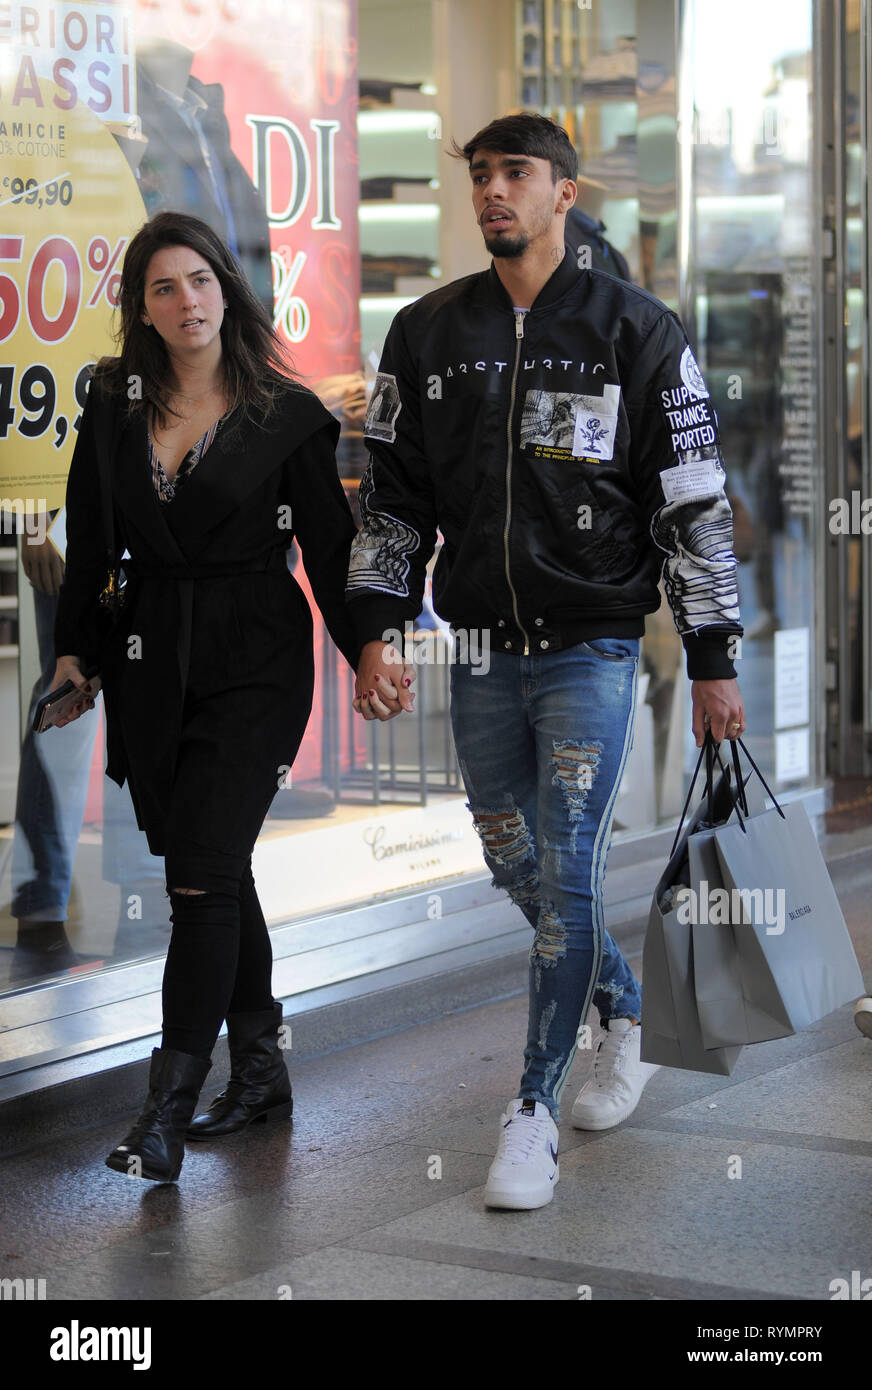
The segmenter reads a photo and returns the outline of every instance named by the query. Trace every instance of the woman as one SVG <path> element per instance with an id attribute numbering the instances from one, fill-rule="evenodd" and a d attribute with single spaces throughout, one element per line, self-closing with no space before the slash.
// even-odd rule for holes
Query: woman
<path id="1" fill-rule="evenodd" d="M 353 667 L 358 653 L 343 597 L 354 523 L 334 465 L 338 425 L 315 395 L 287 375 L 281 342 L 228 250 L 204 221 L 164 212 L 145 225 L 127 247 L 120 293 L 120 356 L 98 363 L 82 417 L 67 487 L 67 561 L 55 630 L 56 686 L 71 678 L 83 691 L 72 718 L 94 705 L 83 673 L 99 665 L 107 715 L 108 775 L 120 785 L 127 779 L 137 817 L 152 852 L 164 856 L 173 930 L 164 973 L 162 1046 L 153 1052 L 148 1100 L 136 1125 L 105 1161 L 117 1171 L 172 1182 L 181 1168 L 185 1137 L 211 1138 L 240 1130 L 253 1119 L 289 1116 L 292 1092 L 278 1038 L 282 1010 L 271 995 L 272 950 L 251 873 L 251 853 L 271 801 L 296 756 L 311 709 L 314 674 L 311 613 L 286 564 L 287 547 L 297 537 L 313 592 L 333 639 Z M 100 459 L 111 482 L 116 557 L 124 554 L 125 601 L 110 636 L 101 640 L 99 599 L 109 568 L 102 520 Z M 232 1064 L 230 1085 L 205 1113 L 190 1123 L 221 1024 L 226 1017 Z"/>

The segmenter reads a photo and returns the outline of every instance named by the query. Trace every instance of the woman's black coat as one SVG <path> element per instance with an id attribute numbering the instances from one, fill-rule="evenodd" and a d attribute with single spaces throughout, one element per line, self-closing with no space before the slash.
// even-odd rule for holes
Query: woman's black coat
<path id="1" fill-rule="evenodd" d="M 291 383 L 265 424 L 261 413 L 253 424 L 238 409 L 225 421 L 205 455 L 168 504 L 159 503 L 149 468 L 145 411 L 129 414 L 127 397 L 107 393 L 94 382 L 85 405 L 68 480 L 66 566 L 55 627 L 55 653 L 80 656 L 84 668 L 100 664 L 107 719 L 108 775 L 121 786 L 127 777 L 139 826 L 146 831 L 151 852 L 162 855 L 177 837 L 213 852 L 248 856 L 277 788 L 296 754 L 311 709 L 313 668 L 311 615 L 305 597 L 286 566 L 286 551 L 293 537 L 300 543 L 308 579 L 331 636 L 351 665 L 359 653 L 343 598 L 354 524 L 335 466 L 338 424 L 312 392 Z M 98 456 L 109 462 L 117 547 L 128 582 L 122 615 L 108 642 L 101 634 L 97 598 L 108 576 Z"/>

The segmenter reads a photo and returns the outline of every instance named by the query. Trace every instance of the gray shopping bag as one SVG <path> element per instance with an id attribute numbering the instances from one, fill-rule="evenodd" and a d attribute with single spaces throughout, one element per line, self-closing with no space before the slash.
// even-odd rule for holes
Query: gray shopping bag
<path id="1" fill-rule="evenodd" d="M 665 910 L 659 904 L 669 901 L 668 893 L 675 899 L 675 891 L 664 884 L 665 875 L 654 894 L 643 949 L 643 995 L 641 1045 L 641 1060 L 671 1067 L 729 1076 L 742 1049 L 738 1046 L 706 1049 L 702 1036 L 695 992 L 691 926 L 684 913 L 674 906 Z"/>
<path id="2" fill-rule="evenodd" d="M 714 829 L 712 836 L 725 888 L 730 890 L 735 915 L 731 930 L 739 963 L 744 1011 L 717 1019 L 706 1011 L 708 1037 L 738 1043 L 762 1041 L 795 1033 L 865 992 L 863 980 L 835 891 L 804 806 L 798 802 L 783 808 L 776 806 L 743 822 Z"/>
<path id="3" fill-rule="evenodd" d="M 696 998 L 692 927 L 686 907 L 686 893 L 694 888 L 695 865 L 688 852 L 698 838 L 709 839 L 713 825 L 726 823 L 733 812 L 737 792 L 726 771 L 714 787 L 714 743 L 708 736 L 699 755 L 668 863 L 655 890 L 643 950 L 643 989 L 641 1045 L 641 1059 L 677 1068 L 730 1076 L 742 1047 L 707 1048 L 702 1034 Z M 706 784 L 704 798 L 684 828 L 703 758 L 706 757 Z"/>
<path id="4" fill-rule="evenodd" d="M 736 935 L 745 927 L 741 900 L 736 901 L 724 880 L 714 838 L 715 829 L 692 837 L 689 844 L 689 856 L 696 893 L 687 901 L 686 914 L 690 915 L 695 974 L 695 989 L 702 1038 L 706 1048 L 762 1041 L 790 1034 L 790 1019 L 775 998 L 765 1010 L 748 997 L 743 973 L 758 946 L 756 942 L 745 942 L 742 952 Z M 758 962 L 751 976 L 761 967 Z"/>

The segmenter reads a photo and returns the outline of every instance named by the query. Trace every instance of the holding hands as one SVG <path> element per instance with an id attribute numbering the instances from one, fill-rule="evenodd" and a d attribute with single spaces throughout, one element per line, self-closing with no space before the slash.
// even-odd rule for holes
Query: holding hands
<path id="1" fill-rule="evenodd" d="M 367 720 L 378 719 L 385 722 L 403 711 L 413 712 L 415 695 L 410 688 L 415 679 L 414 667 L 406 664 L 400 652 L 393 646 L 380 641 L 372 641 L 363 646 L 358 667 L 353 708 Z"/>

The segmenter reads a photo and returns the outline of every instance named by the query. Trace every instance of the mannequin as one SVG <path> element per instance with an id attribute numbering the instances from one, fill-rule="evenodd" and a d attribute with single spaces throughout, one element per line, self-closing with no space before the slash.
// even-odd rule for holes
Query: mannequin
<path id="1" fill-rule="evenodd" d="M 137 46 L 137 62 L 156 84 L 179 99 L 183 98 L 191 72 L 194 56 L 191 50 L 171 39 L 153 36 L 143 39 Z"/>

